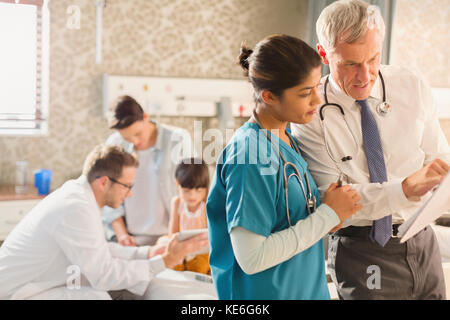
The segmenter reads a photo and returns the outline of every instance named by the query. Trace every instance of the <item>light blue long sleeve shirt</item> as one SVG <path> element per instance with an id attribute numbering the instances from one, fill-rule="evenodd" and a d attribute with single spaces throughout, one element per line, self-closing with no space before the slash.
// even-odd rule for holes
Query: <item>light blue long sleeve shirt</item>
<path id="1" fill-rule="evenodd" d="M 175 168 L 181 160 L 196 155 L 190 134 L 186 130 L 158 123 L 156 123 L 158 133 L 156 143 L 152 148 L 141 151 L 134 150 L 133 144 L 125 141 L 117 131 L 107 139 L 106 144 L 110 145 L 117 144 L 121 145 L 129 152 L 135 151 L 138 155 L 140 164 L 136 171 L 132 196 L 126 199 L 123 205 L 115 209 L 106 206 L 103 210 L 103 220 L 107 239 L 111 239 L 115 235 L 111 225 L 113 221 L 122 216 L 126 218 L 127 228 L 129 234 L 149 236 L 167 234 L 171 200 L 177 193 L 175 181 Z"/>

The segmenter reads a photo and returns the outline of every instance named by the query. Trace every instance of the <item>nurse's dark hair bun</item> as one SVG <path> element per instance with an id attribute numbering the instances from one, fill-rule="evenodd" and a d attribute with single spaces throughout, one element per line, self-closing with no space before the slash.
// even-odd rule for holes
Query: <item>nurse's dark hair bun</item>
<path id="1" fill-rule="evenodd" d="M 249 49 L 242 43 L 238 62 L 246 72 L 244 73 L 248 78 L 254 88 L 256 101 L 261 102 L 260 94 L 263 90 L 267 90 L 280 97 L 286 89 L 296 86 L 303 82 L 310 74 L 313 69 L 321 66 L 321 60 L 317 52 L 302 40 L 291 36 L 280 34 L 275 34 L 265 38 L 255 45 L 254 49 Z"/>
<path id="2" fill-rule="evenodd" d="M 248 60 L 249 58 L 253 52 L 253 50 L 246 47 L 245 43 L 242 43 L 241 45 L 240 52 L 237 63 L 244 69 L 244 75 L 247 76 L 248 76 L 249 72 L 249 62 Z"/>

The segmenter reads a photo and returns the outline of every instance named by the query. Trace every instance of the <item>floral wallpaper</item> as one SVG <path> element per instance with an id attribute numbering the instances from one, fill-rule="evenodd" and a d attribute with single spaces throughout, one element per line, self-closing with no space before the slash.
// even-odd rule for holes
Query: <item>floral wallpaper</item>
<path id="1" fill-rule="evenodd" d="M 392 39 L 391 63 L 409 67 L 422 74 L 429 82 L 432 87 L 445 87 L 450 88 L 450 61 L 448 58 L 450 54 L 450 0 L 397 0 Z"/>
<path id="2" fill-rule="evenodd" d="M 56 188 L 68 179 L 76 177 L 80 174 L 84 159 L 93 146 L 104 141 L 110 133 L 102 113 L 102 73 L 155 76 L 221 78 L 242 78 L 241 69 L 234 63 L 243 39 L 251 46 L 270 33 L 285 33 L 305 38 L 308 29 L 307 22 L 308 0 L 107 0 L 103 10 L 102 49 L 103 58 L 101 64 L 95 64 L 95 49 L 96 9 L 94 0 L 50 0 L 50 79 L 49 136 L 29 137 L 10 137 L 0 136 L 0 184 L 14 183 L 14 163 L 19 160 L 27 160 L 29 169 L 28 181 L 32 183 L 32 171 L 41 168 L 49 168 L 53 170 L 52 188 Z M 405 65 L 419 70 L 428 80 L 432 86 L 450 87 L 449 43 L 450 38 L 449 0 L 398 0 L 393 34 L 392 63 Z M 177 118 L 161 117 L 161 122 L 185 128 L 193 133 L 194 120 L 201 120 L 205 129 L 217 126 L 217 120 L 209 118 Z M 70 23 L 74 12 L 67 9 L 72 6 L 79 10 L 79 25 L 74 28 Z M 441 120 L 441 125 L 450 141 L 450 120 Z M 246 119 L 236 119 L 237 127 Z"/>
<path id="3" fill-rule="evenodd" d="M 53 169 L 52 188 L 56 188 L 68 179 L 76 177 L 80 174 L 84 159 L 93 146 L 104 141 L 111 132 L 102 114 L 102 73 L 155 76 L 221 78 L 242 78 L 242 70 L 234 64 L 242 41 L 246 40 L 249 45 L 253 45 L 268 34 L 283 33 L 303 37 L 306 23 L 307 5 L 306 0 L 159 0 L 107 0 L 103 13 L 102 50 L 103 58 L 100 64 L 95 64 L 96 9 L 94 0 L 49 0 L 50 20 L 50 60 L 49 135 L 37 137 L 0 137 L 0 184 L 14 183 L 14 166 L 16 160 L 27 160 L 29 169 L 28 180 L 32 183 L 32 171 L 41 168 Z M 193 133 L 194 120 L 203 121 L 203 128 L 215 127 L 218 121 L 208 118 L 167 118 L 160 118 L 161 122 L 185 128 Z M 71 20 L 75 17 L 74 9 L 78 10 L 80 19 L 78 25 Z M 237 119 L 237 125 L 245 121 Z"/>
<path id="4" fill-rule="evenodd" d="M 394 27 L 393 29 L 391 51 L 391 63 L 408 67 L 424 77 L 432 87 L 441 87 L 450 88 L 450 39 L 450 0 L 397 0 Z M 448 141 L 450 141 L 450 119 L 442 119 L 440 122 Z M 450 100 L 447 105 L 450 109 Z"/>

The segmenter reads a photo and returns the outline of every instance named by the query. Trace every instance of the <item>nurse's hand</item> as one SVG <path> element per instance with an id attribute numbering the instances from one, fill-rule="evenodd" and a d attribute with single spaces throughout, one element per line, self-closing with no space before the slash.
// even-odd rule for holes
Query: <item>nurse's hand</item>
<path id="1" fill-rule="evenodd" d="M 329 231 L 331 233 L 333 233 L 337 231 L 342 228 L 343 224 L 343 222 L 341 222 L 341 223 Z"/>
<path id="2" fill-rule="evenodd" d="M 362 209 L 362 205 L 358 204 L 361 199 L 357 192 L 353 189 L 352 189 L 350 185 L 345 185 L 339 188 L 337 183 L 332 183 L 329 187 L 325 193 L 324 197 L 322 202 L 326 204 L 334 210 L 338 216 L 341 222 L 338 226 L 333 229 L 334 230 L 341 227 L 343 222 L 354 214 L 358 211 Z"/>
<path id="3" fill-rule="evenodd" d="M 449 171 L 450 167 L 446 163 L 440 159 L 435 159 L 435 160 L 405 179 L 402 183 L 402 188 L 405 195 L 409 200 L 420 200 L 420 197 L 424 195 L 433 188 L 440 183 Z"/>
<path id="4" fill-rule="evenodd" d="M 200 250 L 208 246 L 208 236 L 206 233 L 195 236 L 189 239 L 180 242 L 177 238 L 178 232 L 169 237 L 169 242 L 167 246 L 167 251 L 162 256 L 166 266 L 166 268 L 171 268 L 177 265 L 182 263 L 183 259 L 189 254 Z"/>

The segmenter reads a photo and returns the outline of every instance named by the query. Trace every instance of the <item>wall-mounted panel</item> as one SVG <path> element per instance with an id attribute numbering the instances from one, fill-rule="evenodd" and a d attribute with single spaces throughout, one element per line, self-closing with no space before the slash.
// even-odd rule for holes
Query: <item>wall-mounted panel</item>
<path id="1" fill-rule="evenodd" d="M 113 100 L 122 95 L 129 95 L 136 99 L 147 113 L 151 115 L 176 116 L 213 117 L 217 115 L 216 104 L 221 98 L 226 97 L 230 98 L 232 107 L 233 116 L 241 116 L 246 117 L 250 116 L 254 107 L 253 94 L 253 89 L 250 83 L 245 80 L 213 79 L 179 78 L 148 77 L 140 76 L 126 76 L 103 74 L 103 110 L 105 115 Z"/>

